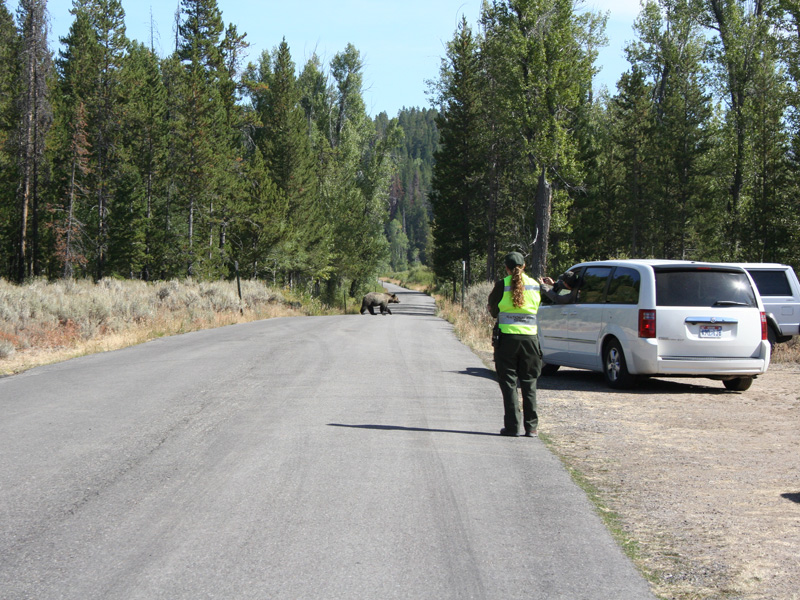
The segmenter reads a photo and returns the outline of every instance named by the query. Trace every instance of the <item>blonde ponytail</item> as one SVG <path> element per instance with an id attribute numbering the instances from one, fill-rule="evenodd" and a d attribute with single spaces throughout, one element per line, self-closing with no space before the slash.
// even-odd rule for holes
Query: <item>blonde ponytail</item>
<path id="1" fill-rule="evenodd" d="M 524 266 L 515 266 L 511 274 L 511 288 L 513 305 L 518 308 L 522 307 L 525 302 L 524 293 L 525 287 L 522 274 L 523 274 Z"/>

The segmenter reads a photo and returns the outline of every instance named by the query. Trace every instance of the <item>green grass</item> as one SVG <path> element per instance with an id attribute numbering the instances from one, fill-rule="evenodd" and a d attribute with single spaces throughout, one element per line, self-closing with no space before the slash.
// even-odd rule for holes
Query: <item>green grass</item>
<path id="1" fill-rule="evenodd" d="M 435 275 L 427 266 L 417 266 L 406 271 L 389 273 L 385 274 L 384 278 L 397 282 L 399 286 L 411 289 L 425 291 L 430 293 L 434 291 L 435 287 Z"/>

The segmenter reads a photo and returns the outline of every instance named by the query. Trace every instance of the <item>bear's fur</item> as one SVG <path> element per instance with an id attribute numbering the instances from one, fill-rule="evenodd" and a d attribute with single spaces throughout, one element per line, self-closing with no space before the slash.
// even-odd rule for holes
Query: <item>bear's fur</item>
<path id="1" fill-rule="evenodd" d="M 375 292 L 367 293 L 363 298 L 360 313 L 363 314 L 368 310 L 370 314 L 375 315 L 374 308 L 380 305 L 380 310 L 382 315 L 387 313 L 391 315 L 391 311 L 388 306 L 389 303 L 401 303 L 395 294 Z"/>

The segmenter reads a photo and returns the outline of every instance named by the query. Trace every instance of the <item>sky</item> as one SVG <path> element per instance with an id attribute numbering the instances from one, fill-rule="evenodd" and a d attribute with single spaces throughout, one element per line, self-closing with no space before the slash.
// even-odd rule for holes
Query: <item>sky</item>
<path id="1" fill-rule="evenodd" d="M 475 28 L 482 0 L 294 0 L 217 0 L 225 25 L 233 23 L 250 44 L 245 62 L 255 62 L 263 51 L 270 51 L 285 38 L 299 70 L 315 51 L 325 65 L 350 42 L 358 49 L 364 62 L 364 98 L 368 113 L 373 116 L 383 111 L 393 118 L 401 108 L 430 108 L 426 81 L 437 79 L 447 41 L 451 40 L 462 15 Z M 604 86 L 614 92 L 618 78 L 628 67 L 622 50 L 633 37 L 632 25 L 640 7 L 636 0 L 584 0 L 584 8 L 609 13 L 607 32 L 609 46 L 601 50 L 597 65 L 603 68 L 595 81 L 595 87 Z M 149 45 L 152 15 L 156 51 L 163 57 L 174 49 L 174 20 L 180 0 L 162 0 L 156 4 L 146 0 L 122 0 L 128 37 Z M 69 12 L 73 0 L 49 0 L 47 4 L 50 17 L 50 46 L 55 53 L 60 46 L 58 38 L 66 36 L 73 19 Z M 16 0 L 9 0 L 5 5 L 11 10 L 16 10 Z"/>

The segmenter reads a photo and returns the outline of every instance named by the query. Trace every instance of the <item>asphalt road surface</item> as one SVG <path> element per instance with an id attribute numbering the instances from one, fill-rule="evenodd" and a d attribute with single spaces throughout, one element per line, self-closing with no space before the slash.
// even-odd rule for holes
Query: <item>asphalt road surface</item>
<path id="1" fill-rule="evenodd" d="M 478 358 L 456 340 L 448 323 L 434 316 L 432 299 L 392 286 L 402 301 L 390 306 L 394 314 L 274 319 L 156 340 L 133 348 L 80 358 L 0 379 L 0 597 L 4 599 L 421 599 L 579 599 L 638 600 L 653 598 L 647 585 L 609 536 L 586 498 L 539 439 L 499 437 L 503 407 L 497 384 Z"/>

